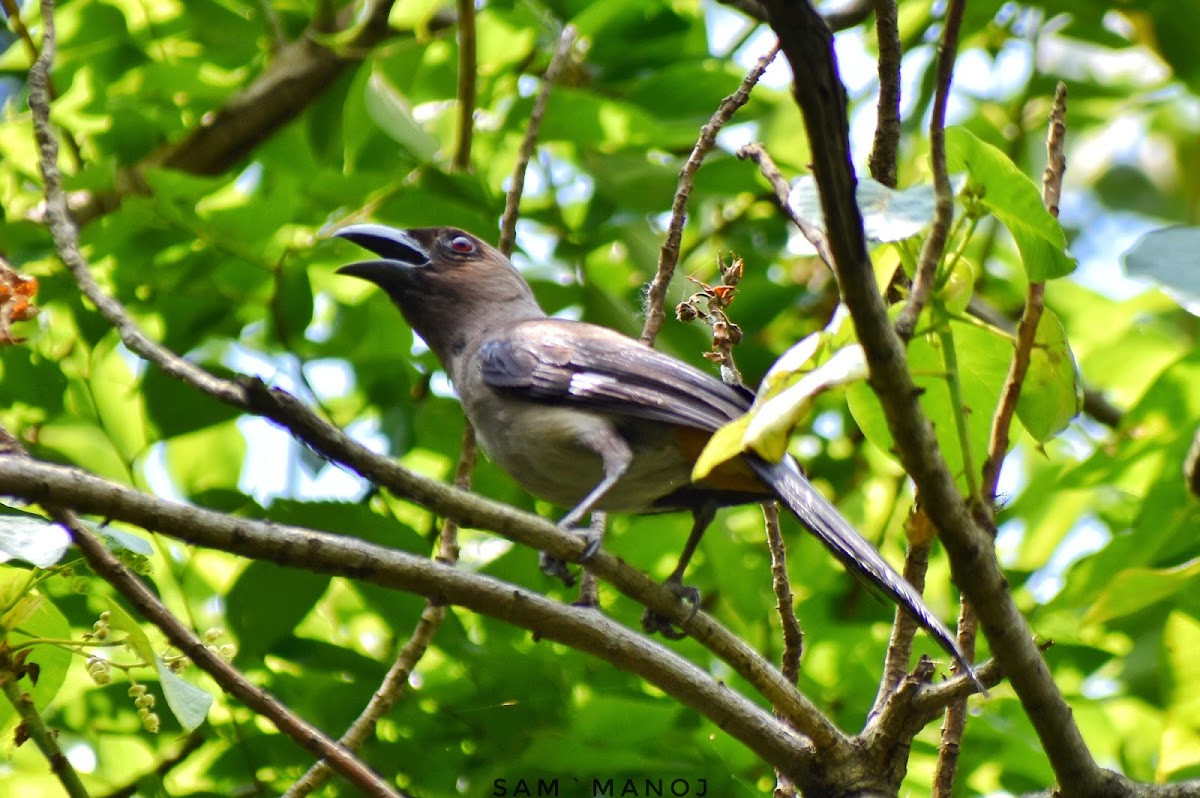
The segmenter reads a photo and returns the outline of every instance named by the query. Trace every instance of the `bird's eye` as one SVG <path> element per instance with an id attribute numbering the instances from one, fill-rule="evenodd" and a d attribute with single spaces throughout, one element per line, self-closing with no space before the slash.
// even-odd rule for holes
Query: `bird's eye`
<path id="1" fill-rule="evenodd" d="M 449 248 L 456 253 L 463 254 L 471 254 L 475 249 L 475 245 L 467 236 L 460 235 L 453 238 L 449 241 Z"/>

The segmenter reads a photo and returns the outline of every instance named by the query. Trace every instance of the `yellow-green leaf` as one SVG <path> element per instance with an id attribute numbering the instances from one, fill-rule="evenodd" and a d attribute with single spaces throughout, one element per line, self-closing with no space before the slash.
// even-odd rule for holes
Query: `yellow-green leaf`
<path id="1" fill-rule="evenodd" d="M 720 428 L 710 439 L 693 467 L 692 478 L 695 482 L 704 479 L 715 469 L 724 463 L 743 453 L 742 442 L 744 431 L 749 422 L 749 415 L 743 415 Z"/>
<path id="2" fill-rule="evenodd" d="M 776 462 L 784 456 L 792 430 L 810 413 L 816 396 L 827 389 L 864 379 L 868 372 L 862 348 L 858 345 L 852 345 L 839 350 L 825 363 L 801 377 L 795 384 L 751 411 L 750 420 L 743 439 L 743 446 L 754 451 L 765 459 Z"/>
<path id="3" fill-rule="evenodd" d="M 1039 443 L 1045 442 L 1063 430 L 1082 408 L 1082 386 L 1074 357 L 1067 340 L 1065 329 L 1057 316 L 1048 307 L 1041 317 L 1035 337 L 1036 344 L 1031 353 L 1029 368 L 1018 400 L 1017 413 L 1023 425 Z"/>

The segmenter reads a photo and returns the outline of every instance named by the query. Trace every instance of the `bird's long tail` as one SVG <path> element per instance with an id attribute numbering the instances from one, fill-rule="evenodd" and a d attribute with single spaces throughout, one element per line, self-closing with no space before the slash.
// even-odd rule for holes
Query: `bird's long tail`
<path id="1" fill-rule="evenodd" d="M 763 481 L 772 486 L 780 499 L 799 519 L 841 562 L 847 569 L 872 587 L 881 591 L 906 610 L 946 652 L 952 655 L 982 694 L 986 694 L 986 689 L 976 676 L 970 663 L 958 646 L 953 634 L 929 609 L 918 592 L 845 520 L 834 506 L 804 477 L 795 461 L 788 457 L 777 464 L 747 455 L 746 460 Z"/>

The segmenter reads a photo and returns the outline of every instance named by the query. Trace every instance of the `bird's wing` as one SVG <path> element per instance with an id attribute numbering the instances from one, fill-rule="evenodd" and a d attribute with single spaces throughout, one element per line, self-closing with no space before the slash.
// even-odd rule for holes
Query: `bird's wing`
<path id="1" fill-rule="evenodd" d="M 750 407 L 751 398 L 703 372 L 608 329 L 583 323 L 549 319 L 518 323 L 489 338 L 479 351 L 483 381 L 496 390 L 512 393 L 531 400 L 590 409 L 712 431 L 744 413 Z M 790 456 L 775 464 L 748 453 L 743 459 L 750 468 L 818 538 L 848 570 L 904 607 L 974 679 L 974 673 L 948 628 L 928 608 L 917 591 L 846 521 L 829 501 L 813 487 Z"/>
<path id="2" fill-rule="evenodd" d="M 664 422 L 712 432 L 747 411 L 753 396 L 727 385 L 700 370 L 609 329 L 585 323 L 548 319 L 522 322 L 489 337 L 480 349 L 479 358 L 483 381 L 492 388 L 533 400 Z"/>

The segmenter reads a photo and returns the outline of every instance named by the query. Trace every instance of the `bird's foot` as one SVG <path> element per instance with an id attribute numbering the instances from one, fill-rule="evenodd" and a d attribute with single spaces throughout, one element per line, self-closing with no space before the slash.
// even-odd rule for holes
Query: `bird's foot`
<path id="1" fill-rule="evenodd" d="M 559 580 L 567 587 L 572 587 L 575 583 L 575 576 L 570 570 L 566 561 L 542 551 L 539 555 L 539 568 L 546 575 Z"/>
<path id="2" fill-rule="evenodd" d="M 686 637 L 686 633 L 675 625 L 670 619 L 647 608 L 642 616 L 642 624 L 644 631 L 648 634 L 658 633 L 671 640 L 678 640 Z M 699 590 L 695 587 L 682 584 L 680 579 L 673 577 L 665 580 L 664 585 L 682 601 L 690 606 L 690 611 L 682 623 L 690 621 L 699 612 L 701 596 Z"/>
<path id="3" fill-rule="evenodd" d="M 559 579 L 567 588 L 575 585 L 575 575 L 570 571 L 567 561 L 544 552 L 539 552 L 539 569 L 548 576 Z M 576 561 L 580 563 L 587 563 L 594 557 L 601 547 L 601 539 L 587 530 L 574 530 L 584 539 L 585 549 Z"/>

